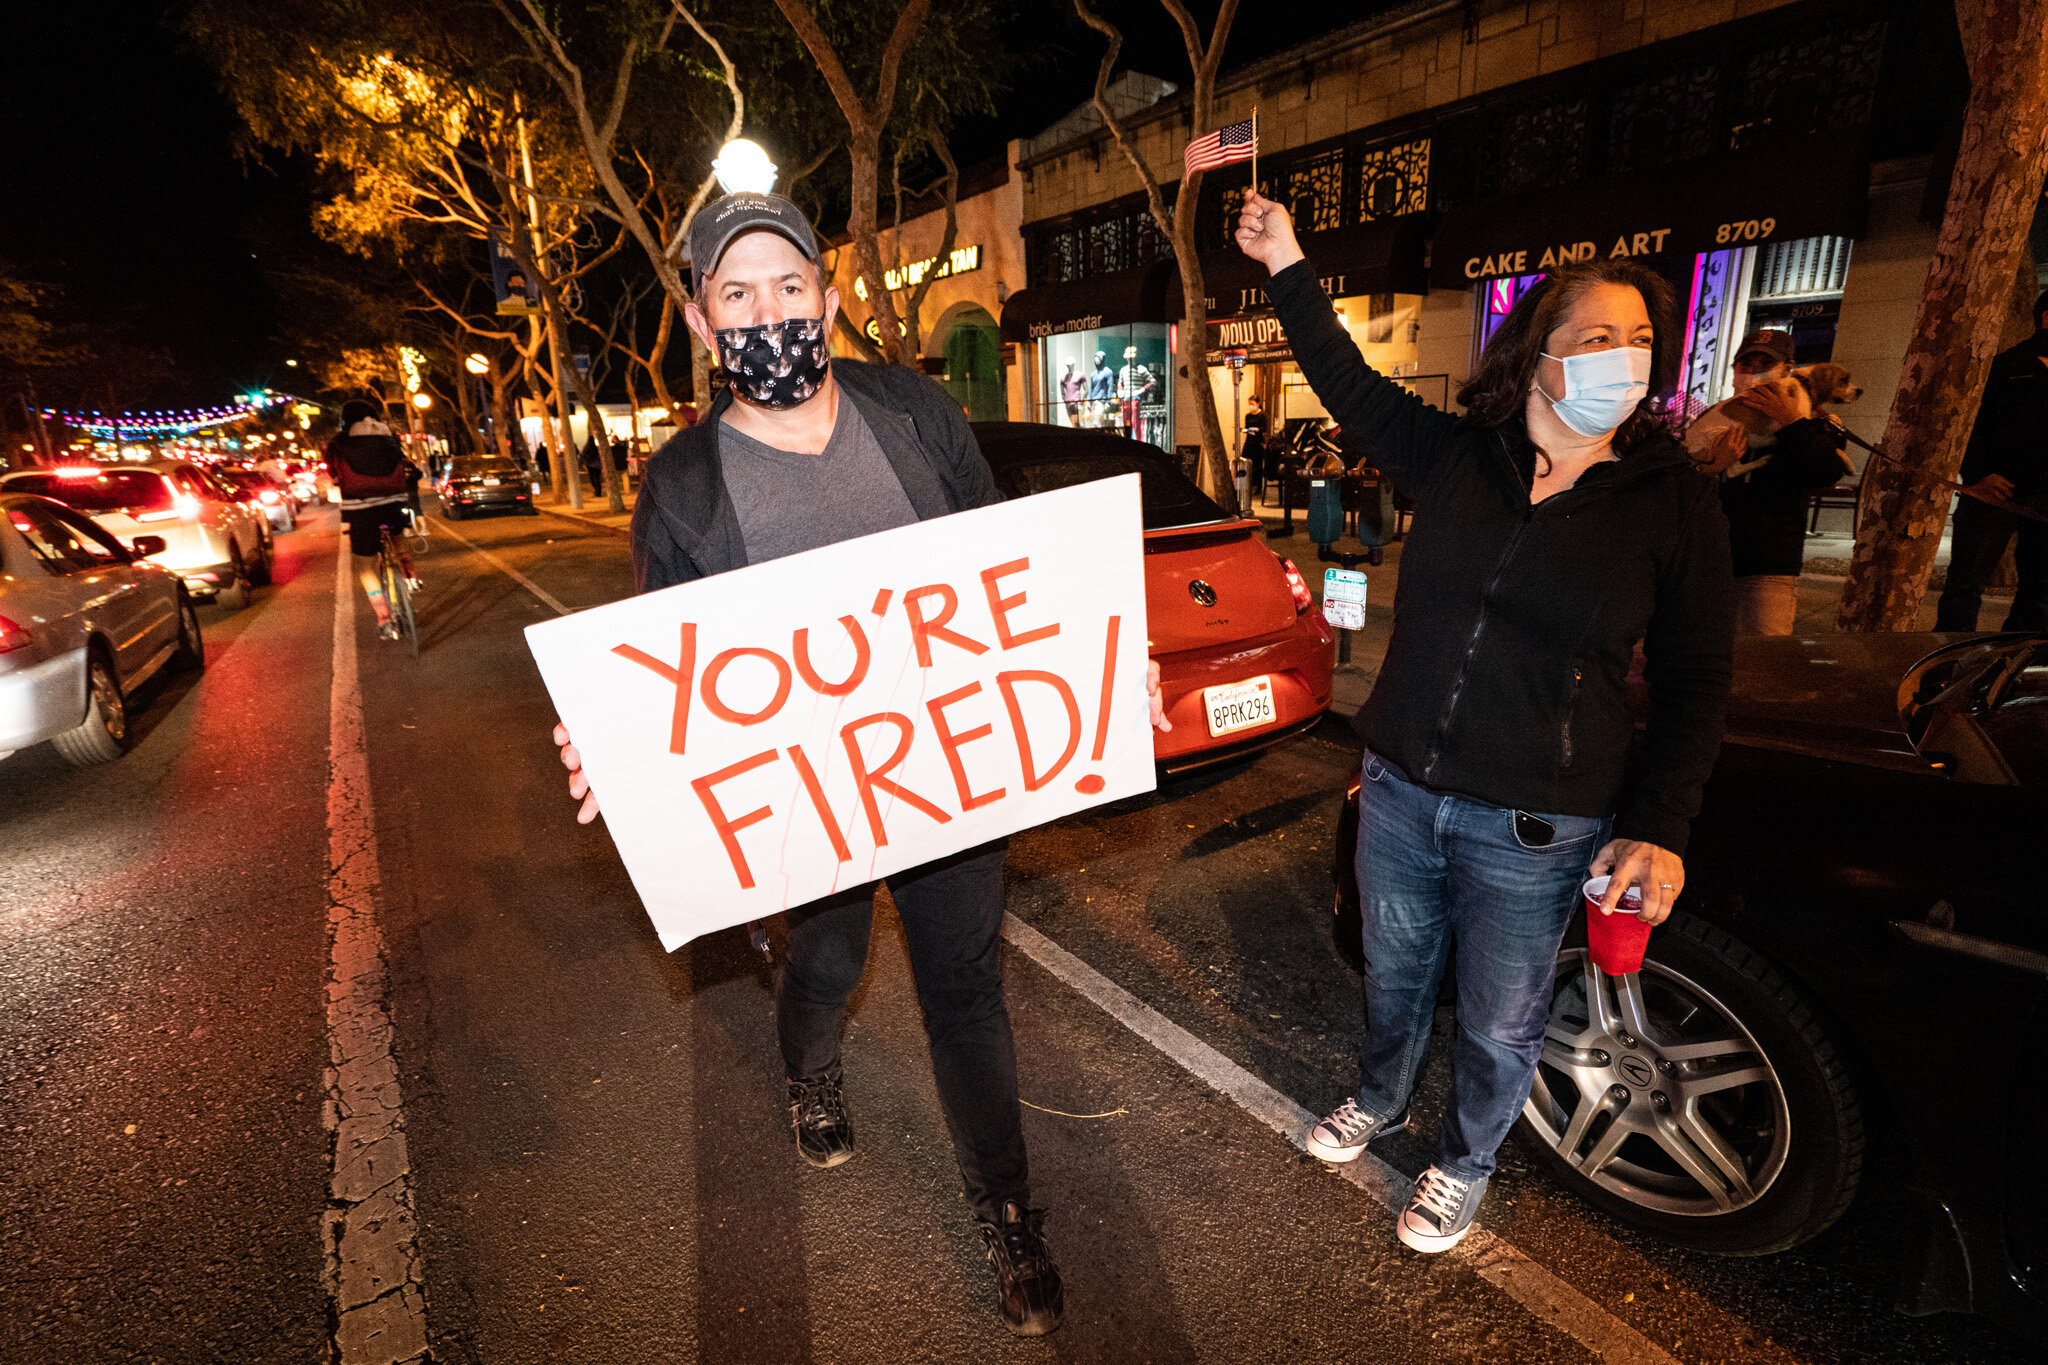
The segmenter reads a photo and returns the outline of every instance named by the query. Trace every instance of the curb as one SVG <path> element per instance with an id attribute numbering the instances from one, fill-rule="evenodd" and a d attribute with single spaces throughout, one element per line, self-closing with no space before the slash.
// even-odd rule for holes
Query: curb
<path id="1" fill-rule="evenodd" d="M 563 511 L 552 508 L 536 506 L 535 510 L 542 514 L 588 527 L 624 538 L 631 538 L 629 529 L 608 524 L 574 511 Z"/>

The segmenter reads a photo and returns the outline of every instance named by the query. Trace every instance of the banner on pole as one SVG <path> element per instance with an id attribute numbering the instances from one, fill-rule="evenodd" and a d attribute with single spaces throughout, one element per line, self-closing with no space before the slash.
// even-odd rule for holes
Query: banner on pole
<path id="1" fill-rule="evenodd" d="M 1144 680 L 1148 661 L 1139 483 L 1135 473 L 968 511 L 666 589 L 527 627 L 527 639 L 557 711 L 573 737 L 625 866 L 665 947 L 817 899 L 1098 804 L 1152 789 L 1156 782 Z"/>
<path id="2" fill-rule="evenodd" d="M 489 244 L 497 314 L 521 316 L 540 312 L 540 291 L 538 281 L 530 279 L 510 248 L 507 230 L 501 227 L 491 227 L 489 231 Z"/>

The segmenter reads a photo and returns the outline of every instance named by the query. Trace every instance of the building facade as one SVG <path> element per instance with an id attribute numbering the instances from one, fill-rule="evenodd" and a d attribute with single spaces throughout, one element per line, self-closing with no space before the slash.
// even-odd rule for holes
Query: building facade
<path id="1" fill-rule="evenodd" d="M 1932 252 L 1946 172 L 1943 129 L 1958 127 L 1966 83 L 1952 18 L 1932 7 L 1832 0 L 1484 0 L 1407 5 L 1228 75 L 1219 82 L 1215 122 L 1259 118 L 1261 193 L 1290 206 L 1309 257 L 1369 361 L 1447 408 L 1486 340 L 1519 295 L 1560 262 L 1626 255 L 1670 281 L 1686 319 L 1685 370 L 1666 407 L 1690 413 L 1727 395 L 1734 346 L 1758 326 L 1791 331 L 1801 363 L 1830 359 L 1849 368 L 1867 392 L 1840 415 L 1859 436 L 1880 438 Z M 1204 176 L 1196 209 L 1209 311 L 1209 375 L 1174 379 L 1129 408 L 1132 384 L 1169 375 L 1182 288 L 1135 171 L 1100 121 L 1079 116 L 1017 146 L 1025 284 L 1000 315 L 1003 336 L 1018 348 L 1015 417 L 1066 424 L 1110 425 L 1163 446 L 1196 444 L 1195 384 L 1209 382 L 1227 432 L 1251 392 L 1282 422 L 1322 416 L 1265 301 L 1262 273 L 1228 239 L 1252 169 L 1241 163 Z M 1151 81 L 1149 103 L 1122 116 L 1126 134 L 1162 181 L 1177 170 L 1191 129 L 1184 94 Z"/>
<path id="2" fill-rule="evenodd" d="M 956 202 L 954 244 L 943 260 L 944 208 L 926 199 L 907 206 L 900 232 L 892 225 L 879 235 L 887 279 L 900 316 L 906 312 L 920 282 L 931 280 L 919 309 L 918 330 L 924 369 L 958 399 L 971 420 L 1020 420 L 1025 406 L 1015 348 L 1002 341 L 998 325 L 1009 297 L 1023 286 L 1025 271 L 1021 232 L 1023 204 L 1021 175 L 1014 169 L 1019 144 L 1012 142 L 1001 161 L 964 171 Z M 846 322 L 878 346 L 881 328 L 849 243 L 843 236 L 827 244 L 828 277 L 838 290 Z M 858 356 L 860 349 L 841 335 L 833 337 L 834 354 Z"/>

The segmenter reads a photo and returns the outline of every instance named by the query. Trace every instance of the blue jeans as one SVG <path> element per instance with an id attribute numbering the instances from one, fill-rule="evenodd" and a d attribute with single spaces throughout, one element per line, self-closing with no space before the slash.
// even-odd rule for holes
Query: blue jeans
<path id="1" fill-rule="evenodd" d="M 1543 814 L 1556 830 L 1551 842 L 1534 848 L 1518 837 L 1513 811 L 1454 796 L 1439 796 L 1415 786 L 1368 751 L 1364 761 L 1356 865 L 1362 907 L 1367 1019 L 1357 1103 L 1368 1115 L 1391 1119 L 1407 1106 L 1427 1047 L 1440 982 L 1453 940 L 1457 944 L 1458 1032 L 1452 1056 L 1452 1095 L 1438 1130 L 1436 1165 L 1462 1180 L 1490 1177 L 1496 1154 L 1530 1091 L 1548 1019 L 1557 954 L 1592 858 L 1607 840 L 1612 818 Z"/>

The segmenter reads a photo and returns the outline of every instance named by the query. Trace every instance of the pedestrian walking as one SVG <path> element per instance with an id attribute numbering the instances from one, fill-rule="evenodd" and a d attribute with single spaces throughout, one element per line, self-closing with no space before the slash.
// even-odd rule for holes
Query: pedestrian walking
<path id="1" fill-rule="evenodd" d="M 689 326 L 718 357 L 728 381 L 704 422 L 676 435 L 648 462 L 630 530 L 637 589 L 653 590 L 1001 500 L 959 405 L 936 382 L 906 368 L 831 358 L 825 342 L 840 298 L 826 283 L 817 242 L 803 210 L 780 196 L 736 193 L 705 207 L 690 232 L 699 293 L 685 309 Z M 987 1248 L 1004 1323 L 1020 1336 L 1051 1332 L 1063 1315 L 1063 1284 L 1030 1201 L 1013 1036 L 1003 994 L 1000 945 L 1006 841 L 1000 840 L 886 878 L 903 926 L 928 1036 L 935 1079 L 966 1190 Z M 792 1129 L 799 1157 L 816 1168 L 836 1168 L 857 1152 L 843 1087 L 841 1045 L 848 1000 L 865 972 L 876 885 L 870 884 L 790 910 L 776 990 L 776 1021 Z M 597 813 L 575 749 L 559 725 L 555 734 L 585 821 Z M 1155 668 L 1149 681 L 1153 719 L 1162 727 Z"/>
<path id="2" fill-rule="evenodd" d="M 2048 515 L 2048 291 L 2036 299 L 2034 335 L 1995 357 L 1961 468 L 1963 484 L 1980 494 Z M 2018 583 L 2002 631 L 2048 630 L 2048 524 L 1967 496 L 1955 502 L 1947 580 L 1937 607 L 1936 631 L 1976 631 L 1985 587 L 2014 539 Z"/>
<path id="3" fill-rule="evenodd" d="M 1732 595 L 1726 522 L 1714 488 L 1646 404 L 1676 372 L 1681 336 L 1668 285 L 1630 260 L 1599 260 L 1561 268 L 1517 302 L 1459 395 L 1463 418 L 1436 409 L 1366 364 L 1303 255 L 1286 210 L 1252 193 L 1235 229 L 1238 246 L 1272 272 L 1267 291 L 1305 378 L 1340 426 L 1415 503 L 1387 654 L 1371 695 L 1352 723 L 1365 743 L 1356 860 L 1364 923 L 1366 1029 L 1357 1093 L 1307 1134 L 1307 1150 L 1327 1162 L 1355 1160 L 1378 1135 L 1406 1126 L 1449 948 L 1457 943 L 1458 1023 L 1449 1100 L 1437 1126 L 1434 1158 L 1397 1221 L 1397 1237 L 1416 1251 L 1443 1252 L 1466 1236 L 1496 1165 L 1496 1152 L 1529 1093 L 1547 1025 L 1557 954 L 1587 876 L 1612 872 L 1606 909 L 1637 884 L 1649 923 L 1664 921 L 1684 886 L 1683 849 L 1721 738 L 1731 671 Z M 1624 684 L 1637 640 L 1644 641 L 1651 706 L 1641 760 L 1624 796 L 1624 766 L 1635 733 Z"/>
<path id="4" fill-rule="evenodd" d="M 1243 437 L 1240 455 L 1248 464 L 1251 474 L 1251 491 L 1255 494 L 1262 493 L 1267 475 L 1267 446 L 1266 437 L 1268 420 L 1263 410 L 1262 401 L 1256 393 L 1247 398 L 1247 410 L 1242 424 Z"/>
<path id="5" fill-rule="evenodd" d="M 1745 427 L 1730 422 L 1695 442 L 1688 431 L 1688 450 L 1719 477 L 1719 494 L 1728 519 L 1736 604 L 1735 631 L 1742 635 L 1790 635 L 1796 621 L 1798 577 L 1803 568 L 1808 501 L 1815 492 L 1832 486 L 1854 469 L 1843 452 L 1847 439 L 1841 428 L 1816 413 L 1803 385 L 1769 383 L 1790 376 L 1794 354 L 1792 335 L 1781 330 L 1759 330 L 1745 339 L 1732 365 L 1735 400 L 1759 413 L 1773 431 L 1768 443 L 1751 448 Z"/>

